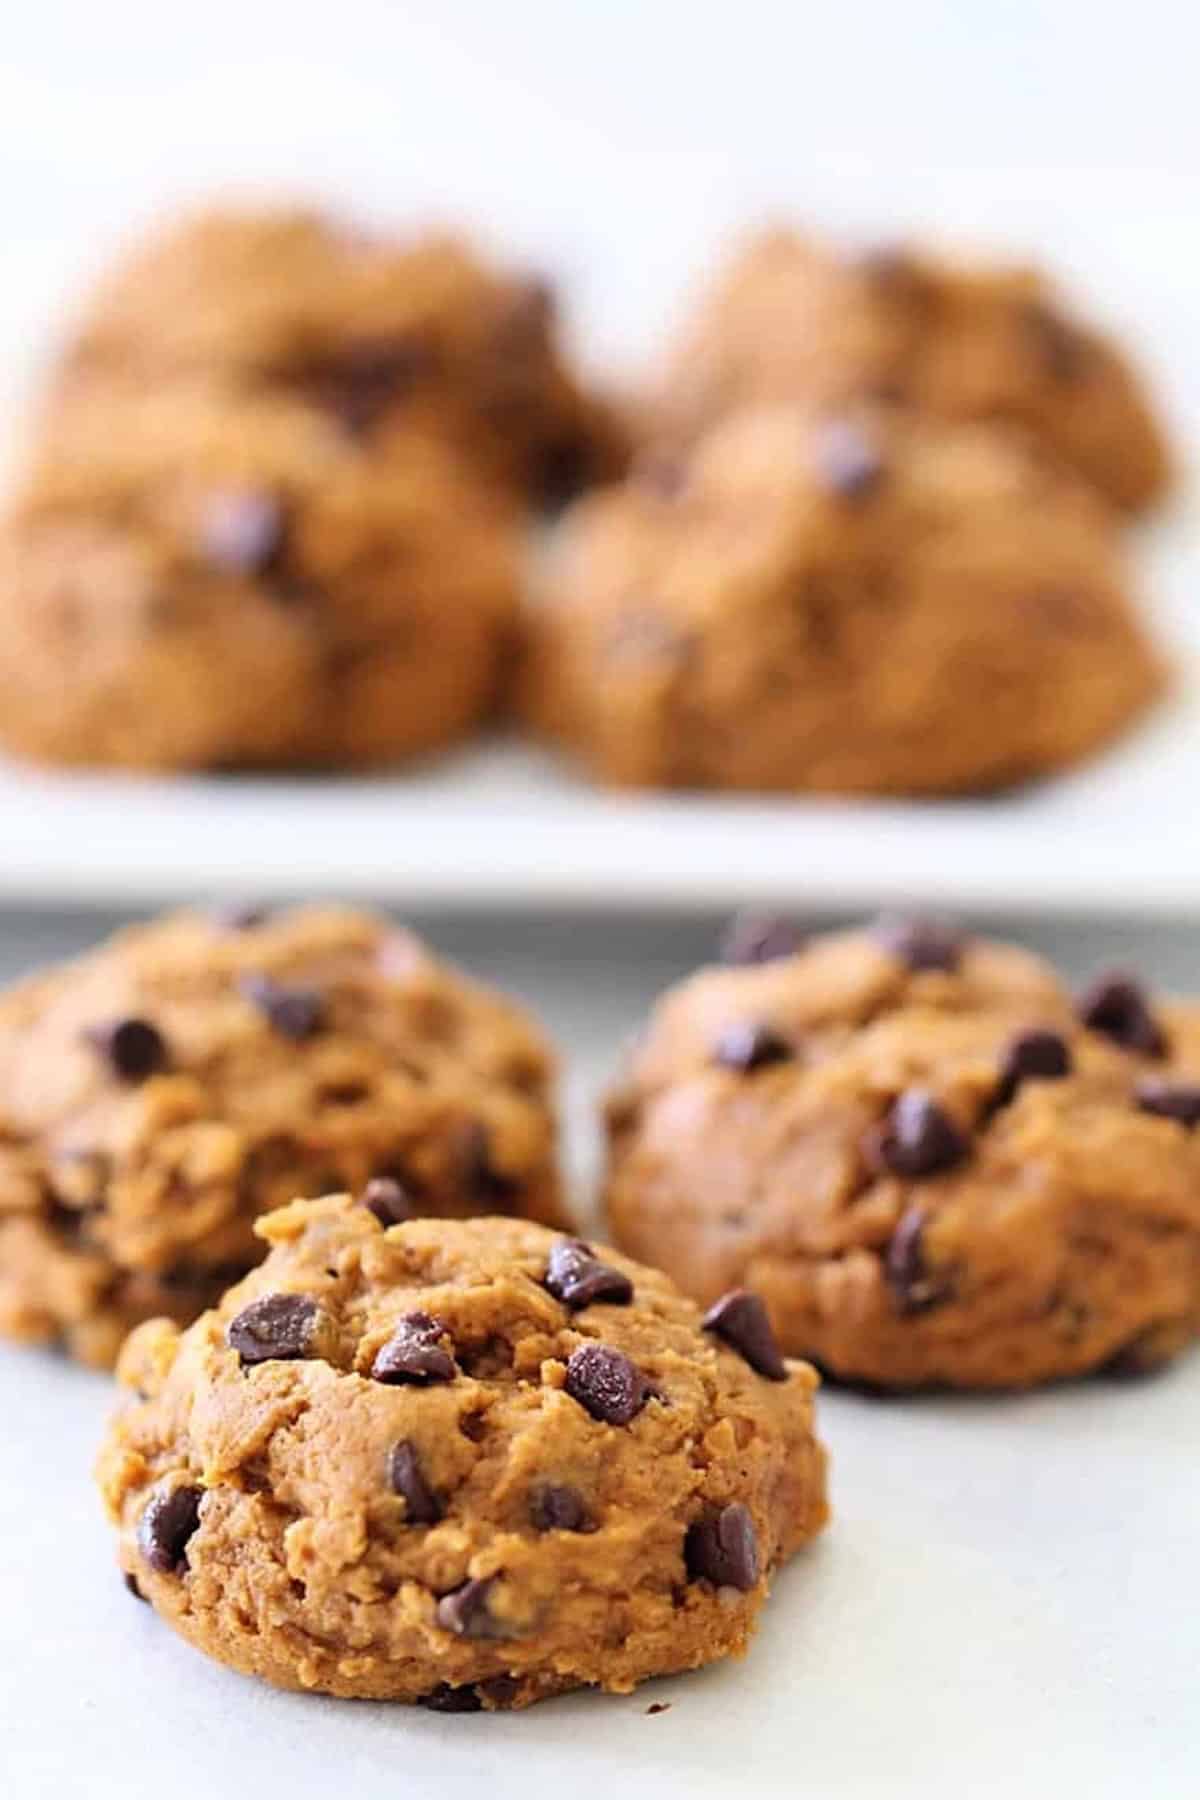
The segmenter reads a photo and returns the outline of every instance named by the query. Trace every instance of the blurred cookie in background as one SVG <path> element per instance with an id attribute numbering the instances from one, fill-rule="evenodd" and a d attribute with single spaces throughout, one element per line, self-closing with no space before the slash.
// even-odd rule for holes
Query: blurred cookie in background
<path id="1" fill-rule="evenodd" d="M 510 504 L 437 438 L 408 432 L 384 461 L 359 456 L 333 420 L 292 400 L 179 383 L 144 392 L 92 386 L 56 414 L 0 530 L 0 742 L 14 750 L 46 761 L 162 769 L 377 765 L 396 762 L 454 743 L 488 717 L 510 647 L 522 554 L 521 531 Z"/>
<path id="2" fill-rule="evenodd" d="M 1065 307 L 1045 278 L 1033 267 L 961 264 L 903 245 L 850 254 L 796 231 L 779 228 L 751 237 L 729 257 L 697 297 L 648 407 L 652 431 L 688 443 L 720 417 L 747 405 L 791 402 L 811 411 L 864 400 L 894 404 L 950 421 L 1000 421 L 1022 426 L 1123 510 L 1143 509 L 1161 498 L 1170 481 L 1170 455 L 1161 422 L 1139 374 L 1122 349 Z"/>
<path id="3" fill-rule="evenodd" d="M 689 453 L 649 452 L 625 484 L 584 499 L 565 520 L 529 618 L 523 701 L 536 724 L 605 781 L 624 785 L 918 795 L 1001 789 L 1069 765 L 1105 744 L 1143 713 L 1163 688 L 1164 666 L 1133 606 L 1112 515 L 1090 487 L 1011 434 L 863 413 L 804 420 L 792 408 L 751 411 L 721 423 Z"/>
<path id="4" fill-rule="evenodd" d="M 536 1024 L 516 1005 L 437 960 L 413 936 L 370 914 L 326 905 L 272 915 L 253 908 L 181 913 L 123 932 L 82 958 L 28 979 L 0 998 L 0 1334 L 27 1341 L 60 1342 L 81 1361 L 108 1365 L 131 1325 L 158 1314 L 186 1324 L 266 1254 L 254 1219 L 299 1194 L 352 1188 L 385 1224 L 424 1214 L 445 1217 L 502 1212 L 561 1226 L 550 1052 Z"/>

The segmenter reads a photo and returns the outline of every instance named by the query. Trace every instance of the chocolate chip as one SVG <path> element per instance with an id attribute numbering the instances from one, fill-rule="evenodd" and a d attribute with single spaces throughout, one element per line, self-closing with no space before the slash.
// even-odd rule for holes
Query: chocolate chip
<path id="1" fill-rule="evenodd" d="M 409 1440 L 399 1440 L 390 1453 L 388 1467 L 389 1481 L 393 1492 L 405 1500 L 406 1506 L 406 1523 L 413 1525 L 427 1525 L 436 1523 L 443 1517 L 443 1508 L 438 1498 L 424 1478 L 415 1448 Z"/>
<path id="2" fill-rule="evenodd" d="M 130 1017 L 90 1029 L 86 1034 L 89 1042 L 104 1056 L 119 1079 L 132 1084 L 136 1084 L 165 1069 L 168 1062 L 167 1046 L 161 1032 L 148 1019 Z"/>
<path id="3" fill-rule="evenodd" d="M 793 1059 L 792 1046 L 776 1032 L 761 1022 L 732 1023 L 721 1031 L 714 1048 L 714 1061 L 720 1066 L 741 1073 L 749 1073 L 765 1066 Z"/>
<path id="4" fill-rule="evenodd" d="M 952 972 L 959 966 L 965 941 L 962 930 L 944 918 L 884 914 L 872 926 L 869 933 L 878 945 L 915 972 L 924 971 Z"/>
<path id="5" fill-rule="evenodd" d="M 588 1528 L 589 1520 L 586 1506 L 582 1496 L 575 1488 L 565 1485 L 544 1485 L 534 1490 L 530 1498 L 530 1519 L 535 1529 L 541 1532 L 560 1530 L 578 1533 Z"/>
<path id="6" fill-rule="evenodd" d="M 389 1177 L 379 1176 L 368 1182 L 362 1196 L 362 1202 L 385 1229 L 414 1217 L 416 1211 L 414 1203 L 399 1180 Z"/>
<path id="7" fill-rule="evenodd" d="M 744 1288 L 735 1288 L 724 1295 L 703 1315 L 703 1328 L 717 1334 L 757 1372 L 771 1380 L 782 1381 L 787 1379 L 787 1369 L 774 1335 L 765 1305 L 759 1296 Z"/>
<path id="8" fill-rule="evenodd" d="M 951 1117 L 926 1091 L 913 1088 L 902 1093 L 892 1107 L 879 1142 L 879 1151 L 884 1163 L 892 1172 L 907 1177 L 925 1177 L 947 1170 L 965 1158 L 969 1151 L 969 1141 Z"/>
<path id="9" fill-rule="evenodd" d="M 420 1310 L 401 1317 L 391 1336 L 376 1353 L 371 1369 L 372 1379 L 392 1385 L 411 1383 L 424 1384 L 453 1380 L 458 1371 L 453 1357 L 438 1341 L 447 1334 L 440 1322 Z"/>
<path id="10" fill-rule="evenodd" d="M 588 1245 L 580 1240 L 562 1238 L 551 1247 L 543 1285 L 559 1301 L 572 1310 L 579 1310 L 597 1302 L 622 1305 L 632 1302 L 634 1290 L 630 1277 L 597 1259 Z"/>
<path id="11" fill-rule="evenodd" d="M 1026 1079 L 1055 1080 L 1064 1078 L 1071 1072 L 1072 1060 L 1068 1045 L 1060 1034 L 1049 1029 L 1032 1028 L 1014 1035 L 1002 1058 L 995 1100 L 998 1105 L 1008 1104 Z"/>
<path id="12" fill-rule="evenodd" d="M 144 1603 L 149 1604 L 147 1597 L 142 1590 L 135 1577 L 131 1572 L 123 1571 L 123 1580 L 125 1588 L 134 1598 Z"/>
<path id="13" fill-rule="evenodd" d="M 473 1121 L 465 1133 L 463 1155 L 464 1179 L 470 1191 L 481 1204 L 503 1208 L 510 1205 L 519 1187 L 518 1181 L 495 1168 L 490 1131 L 481 1121 Z"/>
<path id="14" fill-rule="evenodd" d="M 488 1609 L 488 1598 L 494 1577 L 469 1579 L 457 1589 L 441 1598 L 436 1605 L 435 1618 L 438 1626 L 459 1636 L 474 1638 L 492 1638 L 506 1636 L 505 1630 L 493 1618 Z"/>
<path id="15" fill-rule="evenodd" d="M 793 955 L 800 949 L 802 941 L 799 933 L 785 920 L 777 916 L 749 911 L 742 911 L 735 915 L 722 937 L 720 945 L 720 959 L 728 965 L 739 966 L 767 963 Z"/>
<path id="16" fill-rule="evenodd" d="M 550 441 L 539 449 L 530 483 L 538 503 L 548 513 L 560 512 L 581 494 L 595 477 L 595 458 L 591 447 L 579 437 L 567 437 Z"/>
<path id="17" fill-rule="evenodd" d="M 225 573 L 236 575 L 257 575 L 265 573 L 276 565 L 284 549 L 287 522 L 284 507 L 275 495 L 257 490 L 227 490 L 211 494 L 204 505 L 200 530 L 203 553 L 210 564 Z"/>
<path id="18" fill-rule="evenodd" d="M 885 461 L 879 447 L 862 428 L 847 421 L 835 420 L 822 425 L 816 436 L 816 460 L 819 473 L 825 485 L 839 497 L 855 501 L 869 498 L 881 485 L 885 472 Z"/>
<path id="19" fill-rule="evenodd" d="M 759 1574 L 759 1553 L 752 1517 L 744 1503 L 736 1502 L 708 1514 L 688 1527 L 684 1547 L 685 1563 L 692 1579 L 706 1578 L 718 1586 L 732 1587 L 744 1592 L 755 1587 Z"/>
<path id="20" fill-rule="evenodd" d="M 143 1510 L 137 1529 L 138 1548 L 145 1562 L 158 1573 L 181 1574 L 187 1567 L 187 1545 L 200 1524 L 199 1513 L 204 1490 L 196 1485 L 178 1485 L 155 1490 Z"/>
<path id="21" fill-rule="evenodd" d="M 931 1275 L 925 1261 L 924 1249 L 925 1213 L 920 1207 L 911 1207 L 901 1216 L 887 1247 L 884 1263 L 885 1276 L 902 1313 L 918 1311 L 944 1297 L 944 1286 Z"/>
<path id="22" fill-rule="evenodd" d="M 566 1366 L 566 1392 L 596 1420 L 615 1425 L 626 1425 L 638 1414 L 652 1390 L 641 1370 L 620 1350 L 604 1344 L 592 1342 L 581 1346 L 571 1353 Z"/>
<path id="23" fill-rule="evenodd" d="M 1056 382 L 1067 383 L 1076 381 L 1084 371 L 1088 356 L 1088 344 L 1083 334 L 1052 307 L 1041 301 L 1027 305 L 1022 315 L 1025 331 L 1037 357 L 1047 375 Z"/>
<path id="24" fill-rule="evenodd" d="M 1085 1026 L 1109 1038 L 1122 1048 L 1150 1056 L 1160 1056 L 1165 1050 L 1165 1038 L 1149 1008 L 1144 990 L 1136 980 L 1120 972 L 1109 972 L 1099 978 L 1087 989 L 1078 1002 L 1078 1015 Z"/>
<path id="25" fill-rule="evenodd" d="M 660 1715 L 670 1710 L 672 1703 L 666 1702 L 653 1702 L 645 1710 L 647 1716 L 655 1716 Z"/>
<path id="26" fill-rule="evenodd" d="M 883 243 L 866 247 L 851 258 L 851 266 L 860 273 L 879 294 L 888 300 L 910 305 L 927 303 L 933 293 L 928 276 L 913 256 L 900 245 Z"/>
<path id="27" fill-rule="evenodd" d="M 295 1041 L 303 1041 L 321 1030 L 325 1017 L 325 1004 L 321 995 L 311 988 L 278 984 L 272 977 L 257 973 L 242 976 L 239 985 L 245 997 L 260 1010 L 279 1034 Z"/>
<path id="28" fill-rule="evenodd" d="M 239 932 L 254 929 L 266 924 L 270 917 L 270 910 L 265 905 L 246 902 L 231 902 L 214 907 L 209 915 L 214 926 L 222 931 Z"/>
<path id="29" fill-rule="evenodd" d="M 1190 1129 L 1200 1124 L 1200 1085 L 1186 1082 L 1173 1082 L 1156 1078 L 1148 1078 L 1137 1085 L 1135 1096 L 1138 1108 L 1147 1113 L 1173 1120 Z"/>
<path id="30" fill-rule="evenodd" d="M 457 1686 L 441 1683 L 427 1694 L 419 1697 L 415 1703 L 426 1709 L 448 1713 L 476 1713 L 483 1710 L 483 1703 L 477 1688 L 472 1684 Z"/>
<path id="31" fill-rule="evenodd" d="M 368 436 L 404 394 L 432 369 L 434 358 L 429 346 L 414 336 L 400 336 L 388 339 L 363 340 L 317 370 L 311 382 L 327 409 L 333 412 L 347 432 L 358 439 Z"/>
<path id="32" fill-rule="evenodd" d="M 304 1295 L 277 1292 L 265 1295 L 252 1302 L 232 1319 L 226 1329 L 226 1341 L 238 1354 L 243 1368 L 275 1360 L 297 1360 L 308 1356 L 315 1340 L 319 1319 L 319 1309 L 315 1301 Z"/>

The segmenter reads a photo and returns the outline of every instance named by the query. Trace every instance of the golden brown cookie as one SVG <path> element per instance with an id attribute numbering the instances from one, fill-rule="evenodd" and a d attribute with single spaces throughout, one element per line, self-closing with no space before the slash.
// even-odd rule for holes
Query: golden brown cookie
<path id="1" fill-rule="evenodd" d="M 61 1339 L 82 1361 L 111 1363 L 130 1325 L 160 1312 L 186 1324 L 260 1258 L 254 1219 L 293 1196 L 376 1180 L 375 1200 L 384 1215 L 510 1213 L 561 1224 L 548 1050 L 531 1021 L 517 1007 L 438 962 L 411 935 L 372 915 L 331 906 L 283 912 L 180 913 L 125 932 L 76 962 L 31 978 L 0 999 L 0 1333 L 29 1341 Z"/>
<path id="2" fill-rule="evenodd" d="M 781 1344 L 841 1377 L 889 1387 L 1021 1387 L 1110 1365 L 1151 1367 L 1183 1348 L 1200 1328 L 1200 1069 L 1195 1031 L 1126 976 L 1104 976 L 1075 1003 L 1047 964 L 1018 949 L 959 934 L 941 923 L 888 919 L 869 929 L 791 942 L 778 926 L 739 930 L 729 950 L 736 966 L 703 971 L 665 996 L 609 1105 L 608 1227 L 626 1252 L 657 1263 L 702 1303 L 742 1282 L 763 1295 Z"/>
<path id="3" fill-rule="evenodd" d="M 735 1295 L 704 1330 L 699 1310 L 657 1272 L 526 1223 L 494 1219 L 382 1226 L 366 1206 L 343 1196 L 288 1206 L 258 1224 L 272 1248 L 267 1262 L 183 1334 L 162 1320 L 143 1326 L 125 1346 L 119 1374 L 136 1395 L 111 1425 L 98 1473 L 128 1582 L 189 1641 L 221 1661 L 289 1688 L 414 1701 L 448 1711 L 517 1707 L 582 1684 L 625 1693 L 646 1677 L 685 1670 L 744 1649 L 776 1568 L 825 1522 L 824 1456 L 813 1434 L 813 1370 L 783 1362 L 752 1299 Z"/>
<path id="4" fill-rule="evenodd" d="M 525 704 L 535 721 L 605 780 L 622 784 L 794 791 L 931 794 L 1000 788 L 1060 768 L 1102 746 L 1143 711 L 1161 688 L 1164 670 L 1129 601 L 1127 575 L 1110 514 L 1087 487 L 1019 442 L 980 428 L 915 426 L 866 414 L 810 423 L 779 409 L 730 418 L 682 460 L 651 459 L 623 485 L 583 500 L 566 521 L 530 622 Z"/>
<path id="5" fill-rule="evenodd" d="M 747 405 L 792 402 L 808 410 L 838 409 L 861 400 L 881 400 L 950 421 L 1002 421 L 1022 427 L 1121 508 L 1142 508 L 1161 498 L 1170 480 L 1170 458 L 1163 430 L 1136 371 L 1118 347 L 1065 309 L 1039 272 L 1025 267 L 977 267 L 898 247 L 848 255 L 793 231 L 777 228 L 749 240 L 727 263 L 697 300 L 649 410 L 654 429 L 688 442 L 718 418 Z"/>
<path id="6" fill-rule="evenodd" d="M 60 414 L 0 532 L 0 741 L 22 753 L 57 762 L 171 769 L 384 764 L 436 749 L 462 738 L 490 711 L 512 640 L 522 545 L 512 513 L 441 443 L 411 433 L 385 464 L 359 455 L 328 419 L 278 399 L 232 400 L 212 389 L 178 385 L 145 395 L 93 388 Z"/>
<path id="7" fill-rule="evenodd" d="M 560 350 L 554 294 L 547 283 L 492 267 L 460 238 L 437 231 L 403 241 L 352 227 L 315 210 L 211 210 L 168 222 L 129 252 L 89 300 L 66 356 L 59 387 L 64 396 L 95 379 L 142 386 L 184 376 L 234 384 L 252 393 L 278 393 L 310 403 L 356 447 L 390 450 L 412 430 L 449 440 L 486 477 L 552 500 L 619 465 L 624 450 L 614 415 L 575 381 Z"/>

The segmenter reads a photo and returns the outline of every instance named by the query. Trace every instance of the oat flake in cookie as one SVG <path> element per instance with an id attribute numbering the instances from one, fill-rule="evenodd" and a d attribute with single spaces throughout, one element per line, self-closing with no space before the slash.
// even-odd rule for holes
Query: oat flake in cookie
<path id="1" fill-rule="evenodd" d="M 825 1522 L 824 1455 L 813 1433 L 814 1372 L 802 1362 L 778 1367 L 760 1328 L 712 1329 L 663 1274 L 522 1220 L 409 1221 L 385 1228 L 358 1195 L 288 1205 L 258 1223 L 272 1250 L 266 1262 L 183 1333 L 162 1320 L 146 1324 L 127 1341 L 118 1373 L 132 1394 L 109 1428 L 98 1475 L 126 1576 L 181 1635 L 220 1661 L 288 1688 L 415 1702 L 444 1712 L 517 1707 L 583 1684 L 625 1693 L 647 1677 L 693 1668 L 745 1648 L 775 1569 Z M 586 1258 L 594 1292 L 559 1297 L 562 1269 Z"/>
<path id="2" fill-rule="evenodd" d="M 886 1387 L 1020 1387 L 1105 1367 L 1148 1370 L 1185 1348 L 1200 1326 L 1200 1040 L 1194 1009 L 1160 1001 L 1127 971 L 1105 974 L 1074 998 L 1047 964 L 1024 950 L 953 931 L 944 920 L 887 919 L 868 929 L 826 935 L 769 962 L 703 970 L 664 996 L 609 1103 L 608 1230 L 624 1251 L 659 1265 L 706 1306 L 714 1330 L 746 1329 L 746 1311 L 721 1298 L 742 1285 L 760 1295 L 784 1352 L 808 1356 L 834 1375 Z M 766 1033 L 788 1053 L 733 1062 L 723 1051 L 731 1037 Z"/>
<path id="3" fill-rule="evenodd" d="M 186 1324 L 262 1257 L 254 1220 L 294 1197 L 352 1185 L 379 1217 L 509 1213 L 561 1223 L 548 1049 L 532 1021 L 514 1005 L 439 962 L 411 935 L 367 913 L 327 906 L 272 914 L 183 913 L 125 931 L 83 958 L 25 981 L 0 999 L 0 1332 L 25 1341 L 61 1341 L 84 1362 L 110 1364 L 128 1327 L 157 1313 Z M 320 1339 L 319 1323 L 294 1310 L 246 1322 L 241 1347 L 286 1342 L 295 1356 Z"/>

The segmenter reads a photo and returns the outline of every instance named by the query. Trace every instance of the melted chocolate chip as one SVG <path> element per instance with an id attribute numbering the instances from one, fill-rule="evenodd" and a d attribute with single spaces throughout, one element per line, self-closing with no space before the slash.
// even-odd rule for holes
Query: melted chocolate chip
<path id="1" fill-rule="evenodd" d="M 443 1508 L 437 1496 L 425 1480 L 415 1448 L 409 1440 L 400 1440 L 394 1446 L 389 1456 L 388 1469 L 389 1482 L 393 1492 L 406 1502 L 406 1523 L 413 1525 L 427 1525 L 437 1523 L 443 1517 Z"/>
<path id="2" fill-rule="evenodd" d="M 147 1019 L 130 1017 L 90 1029 L 87 1034 L 88 1041 L 106 1058 L 114 1074 L 125 1083 L 137 1084 L 164 1070 L 169 1061 L 166 1043 L 159 1029 Z"/>
<path id="3" fill-rule="evenodd" d="M 492 1638 L 506 1636 L 505 1630 L 492 1616 L 488 1607 L 489 1594 L 494 1578 L 471 1578 L 452 1592 L 443 1596 L 437 1603 L 435 1618 L 438 1626 L 459 1636 L 474 1638 Z"/>
<path id="4" fill-rule="evenodd" d="M 721 1031 L 714 1048 L 714 1061 L 720 1066 L 739 1073 L 749 1073 L 767 1066 L 793 1059 L 793 1047 L 770 1027 L 758 1022 L 733 1023 Z"/>
<path id="5" fill-rule="evenodd" d="M 950 921 L 935 917 L 906 916 L 885 914 L 871 926 L 870 934 L 878 945 L 915 972 L 928 971 L 952 972 L 959 966 L 965 941 L 963 932 Z"/>
<path id="6" fill-rule="evenodd" d="M 315 1301 L 303 1295 L 278 1292 L 265 1295 L 251 1303 L 232 1319 L 226 1329 L 226 1341 L 238 1354 L 243 1368 L 275 1360 L 298 1360 L 309 1356 L 316 1337 L 319 1320 L 319 1309 Z"/>
<path id="7" fill-rule="evenodd" d="M 1107 1037 L 1124 1049 L 1150 1056 L 1160 1056 L 1166 1048 L 1164 1034 L 1151 1013 L 1144 990 L 1136 980 L 1120 972 L 1111 972 L 1102 976 L 1087 989 L 1078 1002 L 1078 1015 L 1085 1026 Z"/>
<path id="8" fill-rule="evenodd" d="M 206 560 L 215 568 L 232 575 L 261 575 L 273 569 L 283 555 L 287 525 L 284 507 L 275 495 L 257 490 L 227 490 L 211 494 L 204 507 L 200 527 L 201 544 Z"/>
<path id="9" fill-rule="evenodd" d="M 629 1276 L 597 1259 L 586 1243 L 576 1239 L 562 1238 L 551 1247 L 543 1284 L 556 1299 L 572 1310 L 580 1310 L 596 1302 L 624 1305 L 632 1302 L 634 1291 Z"/>
<path id="10" fill-rule="evenodd" d="M 1010 1041 L 1001 1063 L 995 1104 L 1004 1105 L 1012 1100 L 1022 1083 L 1028 1080 L 1056 1080 L 1064 1078 L 1071 1072 L 1072 1062 L 1069 1048 L 1062 1035 L 1049 1029 L 1032 1028 L 1019 1033 Z"/>
<path id="11" fill-rule="evenodd" d="M 720 954 L 722 962 L 734 966 L 741 966 L 765 963 L 791 956 L 800 949 L 802 941 L 799 933 L 785 920 L 776 916 L 744 910 L 735 915 L 721 939 Z"/>
<path id="12" fill-rule="evenodd" d="M 392 1225 L 401 1223 L 416 1216 L 415 1204 L 400 1181 L 391 1177 L 379 1176 L 368 1182 L 362 1196 L 362 1202 L 385 1229 Z"/>
<path id="13" fill-rule="evenodd" d="M 924 1252 L 925 1213 L 921 1208 L 911 1207 L 902 1215 L 888 1244 L 884 1265 L 885 1276 L 900 1310 L 907 1313 L 920 1310 L 945 1296 L 943 1287 L 931 1274 L 926 1264 Z"/>
<path id="14" fill-rule="evenodd" d="M 1190 1130 L 1200 1124 L 1200 1083 L 1176 1082 L 1155 1078 L 1147 1078 L 1138 1084 L 1135 1094 L 1136 1104 L 1141 1111 L 1175 1121 Z"/>
<path id="15" fill-rule="evenodd" d="M 787 1369 L 773 1332 L 766 1307 L 759 1296 L 742 1287 L 726 1292 L 706 1313 L 702 1322 L 703 1328 L 715 1332 L 758 1373 L 771 1380 L 782 1381 L 787 1379 Z"/>
<path id="16" fill-rule="evenodd" d="M 302 1041 L 316 1034 L 322 1027 L 325 1017 L 325 1004 L 320 994 L 308 987 L 282 985 L 267 975 L 253 973 L 242 977 L 239 985 L 244 996 L 263 1013 L 271 1025 L 280 1035 L 296 1041 Z"/>
<path id="17" fill-rule="evenodd" d="M 706 1578 L 718 1586 L 729 1586 L 744 1592 L 755 1587 L 759 1574 L 759 1551 L 752 1518 L 748 1508 L 739 1501 L 709 1513 L 688 1527 L 683 1551 L 688 1572 L 693 1579 Z"/>
<path id="18" fill-rule="evenodd" d="M 622 1426 L 629 1424 L 643 1407 L 651 1392 L 650 1386 L 641 1370 L 619 1349 L 592 1341 L 573 1351 L 566 1365 L 566 1391 L 597 1421 Z"/>
<path id="19" fill-rule="evenodd" d="M 896 1174 L 911 1178 L 925 1177 L 947 1170 L 965 1158 L 969 1151 L 969 1141 L 949 1114 L 923 1089 L 909 1089 L 899 1096 L 892 1108 L 879 1141 L 879 1152 L 886 1167 Z"/>
<path id="20" fill-rule="evenodd" d="M 848 421 L 836 420 L 821 426 L 816 438 L 816 463 L 819 474 L 826 487 L 839 497 L 851 501 L 864 501 L 877 491 L 883 482 L 886 466 L 881 449 L 862 428 Z"/>
<path id="21" fill-rule="evenodd" d="M 535 1529 L 541 1532 L 559 1530 L 578 1533 L 586 1530 L 590 1523 L 583 1496 L 574 1488 L 567 1485 L 543 1485 L 532 1492 L 530 1499 L 530 1520 Z"/>
<path id="22" fill-rule="evenodd" d="M 147 1597 L 142 1590 L 135 1577 L 131 1572 L 123 1571 L 123 1581 L 126 1589 L 136 1600 L 149 1604 Z"/>
<path id="23" fill-rule="evenodd" d="M 476 1713 L 483 1710 L 483 1702 L 477 1689 L 473 1684 L 457 1686 L 441 1683 L 427 1694 L 419 1697 L 416 1704 L 426 1709 L 448 1713 Z"/>
<path id="24" fill-rule="evenodd" d="M 137 1530 L 138 1548 L 144 1560 L 155 1571 L 165 1574 L 182 1574 L 187 1566 L 187 1545 L 199 1526 L 199 1512 L 204 1490 L 198 1486 L 187 1484 L 158 1489 L 152 1494 L 141 1515 Z"/>
<path id="25" fill-rule="evenodd" d="M 372 1378 L 386 1384 L 395 1385 L 412 1383 L 421 1385 L 453 1380 L 458 1372 L 453 1356 L 438 1341 L 447 1334 L 440 1322 L 420 1310 L 401 1317 L 391 1336 L 376 1353 L 371 1370 Z"/>

